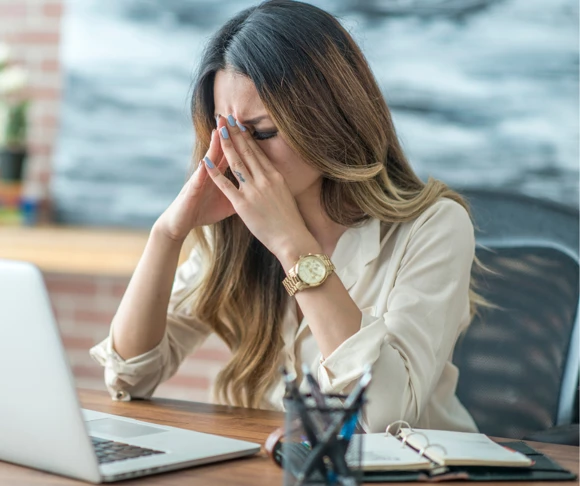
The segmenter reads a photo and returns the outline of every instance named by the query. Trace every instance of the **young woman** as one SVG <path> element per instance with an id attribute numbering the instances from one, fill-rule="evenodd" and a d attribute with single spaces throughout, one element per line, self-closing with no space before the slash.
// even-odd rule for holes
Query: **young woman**
<path id="1" fill-rule="evenodd" d="M 105 367 L 105 381 L 114 398 L 150 397 L 159 384 L 173 375 L 185 357 L 199 347 L 210 333 L 216 333 L 232 350 L 232 358 L 216 379 L 216 400 L 242 406 L 282 410 L 284 387 L 278 368 L 283 364 L 301 377 L 301 363 L 307 363 L 325 392 L 347 393 L 370 363 L 373 373 L 364 420 L 366 431 L 381 431 L 393 420 L 404 419 L 416 427 L 476 431 L 473 420 L 455 395 L 458 371 L 450 360 L 457 338 L 469 324 L 478 296 L 469 290 L 474 251 L 473 225 L 461 197 L 437 180 L 421 181 L 414 173 L 401 150 L 386 103 L 360 49 L 335 18 L 312 5 L 286 0 L 273 0 L 241 12 L 224 25 L 211 40 L 203 56 L 191 102 L 196 135 L 195 170 L 175 200 L 154 224 L 145 250 L 112 323 L 110 336 L 91 350 L 92 356 Z M 182 244 L 190 233 L 196 241 L 188 260 L 176 269 Z"/>

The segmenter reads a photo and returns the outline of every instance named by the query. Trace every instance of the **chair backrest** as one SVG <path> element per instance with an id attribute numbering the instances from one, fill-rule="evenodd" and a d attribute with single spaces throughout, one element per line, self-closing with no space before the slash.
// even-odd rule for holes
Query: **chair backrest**
<path id="1" fill-rule="evenodd" d="M 474 418 L 482 432 L 491 435 L 517 438 L 557 425 L 571 423 L 578 420 L 576 408 L 579 368 L 578 331 L 579 276 L 578 253 L 578 211 L 532 198 L 493 191 L 461 191 L 470 203 L 476 226 L 477 254 L 480 260 L 490 271 L 474 274 L 479 284 L 479 293 L 498 308 L 482 310 L 459 341 L 454 354 L 454 361 L 460 370 L 457 394 Z"/>

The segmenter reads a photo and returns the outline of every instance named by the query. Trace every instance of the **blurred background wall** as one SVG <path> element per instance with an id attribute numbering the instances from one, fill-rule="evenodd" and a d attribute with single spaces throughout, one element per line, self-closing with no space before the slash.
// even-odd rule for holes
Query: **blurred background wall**
<path id="1" fill-rule="evenodd" d="M 25 179 L 45 186 L 53 202 L 54 217 L 59 223 L 98 227 L 136 228 L 145 239 L 147 230 L 180 189 L 187 172 L 194 138 L 189 112 L 189 100 L 196 63 L 205 41 L 226 19 L 253 2 L 233 0 L 0 0 L 0 42 L 6 42 L 30 69 L 29 158 Z M 578 1 L 568 0 L 322 0 L 311 2 L 337 14 L 362 47 L 383 90 L 409 158 L 421 177 L 436 176 L 455 187 L 497 187 L 578 206 Z M 90 358 L 87 350 L 105 336 L 131 274 L 46 272 L 45 278 L 78 386 L 103 389 L 102 371 Z M 187 359 L 176 376 L 158 389 L 157 395 L 208 401 L 210 385 L 229 354 L 220 340 L 211 338 L 195 355 Z M 104 245 L 102 254 L 113 254 L 115 250 Z M 101 234 L 97 246 L 107 238 Z M 38 241 L 39 248 L 50 242 Z"/>
<path id="2" fill-rule="evenodd" d="M 63 11 L 63 0 L 0 0 L 0 41 L 9 45 L 16 60 L 26 65 L 30 74 L 29 87 L 31 101 L 29 113 L 28 145 L 29 157 L 27 168 L 27 180 L 39 183 L 46 187 L 50 181 L 52 169 L 52 159 L 58 128 L 62 90 L 62 70 L 60 54 L 61 28 L 61 19 Z"/>
<path id="3" fill-rule="evenodd" d="M 469 186 L 501 187 L 574 205 L 578 203 L 578 1 L 572 0 L 322 0 L 311 2 L 338 15 L 361 45 L 393 112 L 395 123 L 411 161 L 422 178 L 432 175 L 456 187 Z M 236 12 L 254 3 L 246 0 L 85 0 L 68 5 L 63 25 L 62 58 L 65 81 L 61 131 L 55 160 L 52 189 L 60 222 L 149 226 L 175 196 L 184 180 L 193 140 L 189 114 L 190 87 L 200 50 L 210 35 Z"/>

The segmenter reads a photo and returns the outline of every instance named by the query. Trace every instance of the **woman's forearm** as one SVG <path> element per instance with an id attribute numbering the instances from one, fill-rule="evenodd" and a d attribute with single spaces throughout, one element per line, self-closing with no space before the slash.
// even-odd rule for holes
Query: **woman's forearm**
<path id="1" fill-rule="evenodd" d="M 347 339 L 353 335 L 360 329 L 362 314 L 338 276 L 334 272 L 321 286 L 305 290 L 296 294 L 295 298 L 305 318 L 322 354 L 323 358 L 327 357 Z M 294 238 L 299 243 L 291 244 L 278 254 L 278 258 L 286 272 L 294 265 L 300 256 L 310 253 L 321 253 L 322 249 L 315 239 L 306 237 Z"/>
<path id="2" fill-rule="evenodd" d="M 162 340 L 166 327 L 167 313 L 172 287 L 181 249 L 183 243 L 171 239 L 157 232 L 154 225 L 142 256 L 130 281 L 112 323 L 114 349 L 125 360 L 142 354 L 154 348 Z"/>

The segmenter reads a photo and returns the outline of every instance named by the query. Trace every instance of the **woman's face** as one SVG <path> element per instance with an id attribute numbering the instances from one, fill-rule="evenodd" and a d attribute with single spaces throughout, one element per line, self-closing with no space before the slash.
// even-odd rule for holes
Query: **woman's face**
<path id="1" fill-rule="evenodd" d="M 231 70 L 221 70 L 216 73 L 214 85 L 214 97 L 216 114 L 227 117 L 230 113 L 250 131 L 257 143 L 273 165 L 283 176 L 293 196 L 297 197 L 308 191 L 318 190 L 320 186 L 321 174 L 305 162 L 286 142 L 269 116 L 259 96 L 254 84 L 250 79 Z"/>

